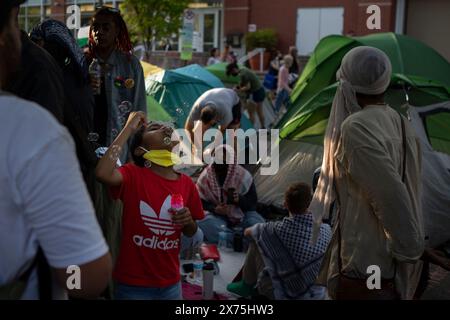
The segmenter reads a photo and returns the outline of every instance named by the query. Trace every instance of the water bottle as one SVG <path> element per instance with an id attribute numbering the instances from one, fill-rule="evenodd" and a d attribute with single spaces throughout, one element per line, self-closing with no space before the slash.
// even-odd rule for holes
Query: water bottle
<path id="1" fill-rule="evenodd" d="M 214 293 L 214 267 L 213 260 L 209 259 L 208 259 L 205 263 L 203 267 L 203 288 L 202 292 L 203 296 L 203 299 L 208 300 L 209 300 L 213 299 Z"/>
<path id="2" fill-rule="evenodd" d="M 184 202 L 183 198 L 181 194 L 172 194 L 171 197 L 171 209 L 174 210 L 175 214 L 184 207 Z M 175 227 L 176 229 L 180 229 L 183 227 L 175 223 Z"/>
<path id="3" fill-rule="evenodd" d="M 221 231 L 219 232 L 218 247 L 221 250 L 226 250 L 227 248 L 227 233 L 223 224 L 221 227 Z"/>
<path id="4" fill-rule="evenodd" d="M 196 253 L 195 258 L 193 264 L 194 278 L 194 282 L 197 283 L 201 283 L 202 281 L 203 265 L 203 261 L 199 253 Z"/>
<path id="5" fill-rule="evenodd" d="M 93 59 L 93 60 L 89 67 L 89 73 L 90 77 L 97 80 L 97 83 L 100 83 L 101 79 L 101 67 L 98 61 L 98 59 Z M 100 95 L 101 91 L 101 86 L 96 87 L 98 88 L 92 88 L 93 90 L 93 94 L 96 95 Z"/>

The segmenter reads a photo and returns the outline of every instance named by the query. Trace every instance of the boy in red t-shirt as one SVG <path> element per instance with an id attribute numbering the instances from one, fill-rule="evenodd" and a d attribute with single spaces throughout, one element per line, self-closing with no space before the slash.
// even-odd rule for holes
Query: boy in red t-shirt
<path id="1" fill-rule="evenodd" d="M 147 125 L 145 114 L 141 112 L 132 112 L 125 127 L 99 162 L 96 169 L 97 179 L 110 186 L 113 197 L 123 201 L 122 236 L 120 250 L 113 276 L 118 283 L 115 299 L 181 299 L 181 289 L 179 263 L 179 255 L 181 243 L 181 233 L 188 237 L 194 236 L 198 229 L 195 220 L 204 219 L 204 214 L 200 198 L 195 185 L 189 177 L 174 171 L 173 167 L 177 157 L 170 151 L 178 143 L 171 141 L 172 129 L 156 123 Z M 128 163 L 118 169 L 115 164 L 122 147 L 134 133 L 130 149 L 135 164 Z M 184 207 L 174 212 L 171 203 L 174 194 L 182 196 Z"/>

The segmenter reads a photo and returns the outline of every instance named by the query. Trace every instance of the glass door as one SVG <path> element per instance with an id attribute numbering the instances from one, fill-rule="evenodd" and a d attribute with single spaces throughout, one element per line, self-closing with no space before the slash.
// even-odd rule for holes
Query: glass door
<path id="1" fill-rule="evenodd" d="M 206 10 L 192 10 L 195 12 L 194 29 L 194 34 L 195 42 L 195 51 L 200 52 L 209 52 L 213 48 L 219 46 L 219 10 L 210 9 Z"/>

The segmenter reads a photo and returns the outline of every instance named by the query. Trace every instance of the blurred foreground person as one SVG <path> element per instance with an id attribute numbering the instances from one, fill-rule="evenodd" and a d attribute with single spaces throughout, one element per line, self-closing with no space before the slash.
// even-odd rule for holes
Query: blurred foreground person
<path id="1" fill-rule="evenodd" d="M 396 299 L 411 299 L 416 289 L 422 265 L 419 260 L 424 250 L 424 229 L 421 208 L 420 178 L 421 174 L 421 156 L 419 142 L 407 120 L 384 102 L 384 95 L 390 83 L 392 67 L 389 58 L 380 50 L 370 47 L 358 47 L 348 52 L 344 57 L 337 75 L 339 85 L 334 99 L 325 137 L 324 155 L 320 178 L 310 208 L 317 224 L 328 216 L 330 205 L 335 199 L 338 211 L 335 222 L 334 235 L 323 264 L 319 280 L 328 286 L 329 294 L 333 299 L 369 299 L 373 300 Z M 369 290 L 366 281 L 375 271 L 379 269 L 380 290 Z"/>
<path id="2" fill-rule="evenodd" d="M 52 56 L 62 71 L 63 76 L 64 102 L 63 109 L 64 119 L 63 123 L 68 129 L 76 145 L 77 155 L 86 184 L 91 195 L 94 199 L 95 172 L 96 158 L 94 150 L 94 145 L 90 141 L 93 129 L 93 121 L 94 99 L 89 83 L 87 62 L 82 50 L 78 46 L 70 31 L 62 22 L 55 20 L 47 20 L 34 27 L 30 34 L 30 39 L 43 48 Z"/>
<path id="3" fill-rule="evenodd" d="M 93 298 L 99 295 L 105 287 L 110 277 L 112 265 L 108 249 L 101 234 L 88 193 L 84 185 L 75 154 L 74 144 L 67 130 L 57 123 L 54 117 L 35 103 L 31 103 L 4 92 L 0 91 L 0 182 L 0 293 L 0 299 L 63 299 L 67 297 L 67 280 L 74 272 L 67 272 L 69 266 L 76 265 L 81 269 L 80 289 L 68 291 L 71 296 L 79 298 Z M 0 4 L 0 89 L 5 84 L 20 62 L 20 53 L 21 45 L 17 17 L 21 1 L 13 0 L 2 0 Z"/>

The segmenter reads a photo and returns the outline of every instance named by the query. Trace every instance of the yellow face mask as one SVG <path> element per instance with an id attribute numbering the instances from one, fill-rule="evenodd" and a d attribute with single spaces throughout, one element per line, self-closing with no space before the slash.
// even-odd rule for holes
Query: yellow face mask
<path id="1" fill-rule="evenodd" d="M 158 150 L 151 150 L 149 151 L 142 147 L 139 147 L 142 149 L 147 152 L 143 155 L 143 158 L 151 162 L 164 167 L 169 167 L 181 163 L 181 159 L 176 154 L 164 149 Z"/>

